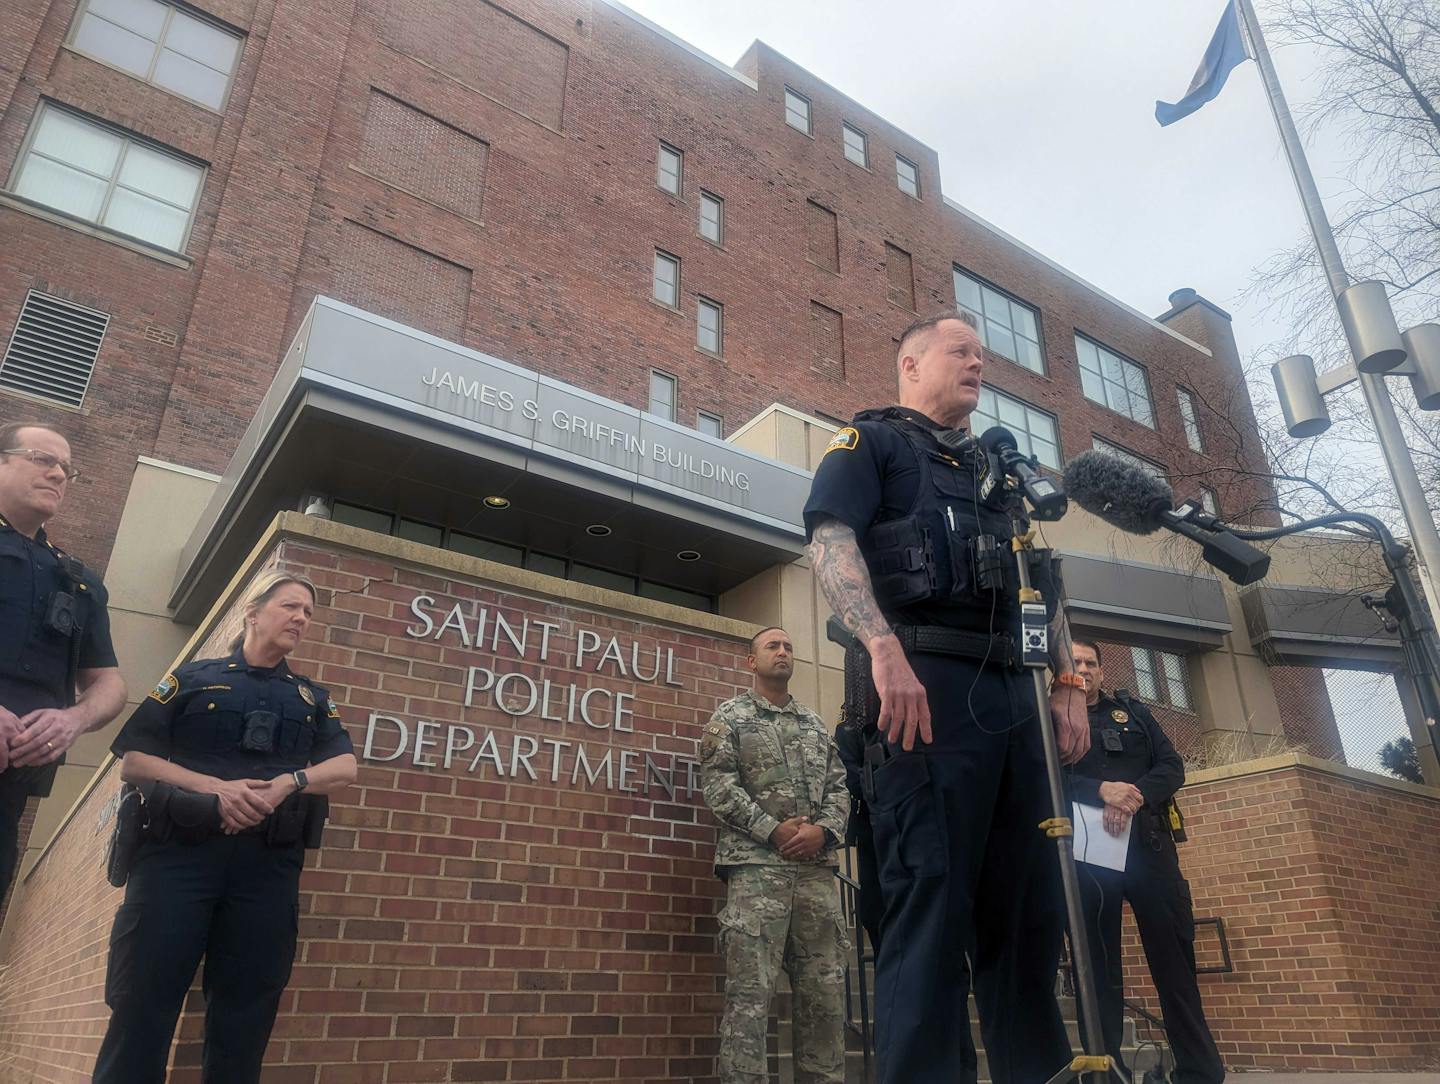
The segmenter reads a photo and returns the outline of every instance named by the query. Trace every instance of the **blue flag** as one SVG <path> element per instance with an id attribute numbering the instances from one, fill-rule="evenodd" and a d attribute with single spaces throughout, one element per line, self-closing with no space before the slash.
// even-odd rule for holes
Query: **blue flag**
<path id="1" fill-rule="evenodd" d="M 1249 57 L 1241 27 L 1237 0 L 1230 0 L 1202 60 L 1184 96 L 1178 103 L 1155 102 L 1155 116 L 1160 125 L 1165 126 L 1187 116 L 1218 96 L 1232 70 Z"/>

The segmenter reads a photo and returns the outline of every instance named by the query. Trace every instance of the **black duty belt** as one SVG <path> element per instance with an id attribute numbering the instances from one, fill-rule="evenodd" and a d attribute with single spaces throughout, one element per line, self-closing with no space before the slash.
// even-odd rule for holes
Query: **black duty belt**
<path id="1" fill-rule="evenodd" d="M 1014 638 L 1008 633 L 988 634 L 941 626 L 902 626 L 895 626 L 894 633 L 907 654 L 917 653 L 974 659 L 995 665 L 1014 668 L 1018 666 L 1019 655 Z"/>

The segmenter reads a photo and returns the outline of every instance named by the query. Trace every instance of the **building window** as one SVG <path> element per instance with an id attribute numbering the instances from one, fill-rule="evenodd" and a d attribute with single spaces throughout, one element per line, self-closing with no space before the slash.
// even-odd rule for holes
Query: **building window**
<path id="1" fill-rule="evenodd" d="M 700 349 L 717 356 L 722 353 L 723 335 L 723 306 L 719 303 L 702 297 L 697 300 L 697 345 Z"/>
<path id="2" fill-rule="evenodd" d="M 29 395 L 77 408 L 82 406 L 108 324 L 109 315 L 48 294 L 30 290 L 26 297 L 9 344 L 0 363 L 0 386 Z"/>
<path id="3" fill-rule="evenodd" d="M 699 232 L 701 237 L 717 245 L 723 244 L 723 227 L 724 205 L 723 199 L 710 193 L 702 191 L 699 203 Z"/>
<path id="4" fill-rule="evenodd" d="M 1193 394 L 1183 387 L 1177 387 L 1179 406 L 1189 446 L 1193 451 L 1203 452 L 1203 443 L 1198 423 L 1196 404 Z"/>
<path id="5" fill-rule="evenodd" d="M 1214 491 L 1208 487 L 1201 486 L 1199 492 L 1199 502 L 1202 509 L 1212 516 L 1219 517 L 1218 501 Z"/>
<path id="6" fill-rule="evenodd" d="M 723 439 L 723 419 L 720 415 L 698 410 L 696 427 L 699 432 L 717 439 Z"/>
<path id="7" fill-rule="evenodd" d="M 1139 468 L 1154 477 L 1168 481 L 1168 476 L 1164 467 L 1122 447 L 1104 440 L 1098 437 L 1094 437 L 1092 446 L 1094 450 L 1115 456 Z"/>
<path id="8" fill-rule="evenodd" d="M 1141 699 L 1187 711 L 1191 710 L 1192 704 L 1188 681 L 1186 660 L 1183 656 L 1172 653 L 1138 647 L 1131 647 L 1132 659 L 1136 677 L 1137 691 Z"/>
<path id="9" fill-rule="evenodd" d="M 811 104 L 809 99 L 787 87 L 784 92 L 785 96 L 785 120 L 788 125 L 807 134 L 811 134 Z"/>
<path id="10" fill-rule="evenodd" d="M 844 155 L 846 159 L 860 166 L 868 168 L 868 139 L 865 133 L 847 123 L 842 123 L 842 136 Z"/>
<path id="11" fill-rule="evenodd" d="M 887 295 L 889 301 L 909 311 L 915 311 L 916 305 L 912 258 L 909 253 L 887 242 L 884 246 L 887 278 Z"/>
<path id="12" fill-rule="evenodd" d="M 831 271 L 838 271 L 838 217 L 830 210 L 811 200 L 807 202 L 807 255 L 810 262 Z"/>
<path id="13" fill-rule="evenodd" d="M 1141 366 L 1078 334 L 1075 339 L 1085 397 L 1150 428 L 1155 429 L 1154 415 L 1145 370 Z"/>
<path id="14" fill-rule="evenodd" d="M 918 169 L 917 165 L 897 153 L 896 158 L 896 168 L 897 184 L 901 191 L 916 198 L 920 198 L 920 189 Z"/>
<path id="15" fill-rule="evenodd" d="M 191 224 L 205 171 L 198 165 L 48 103 L 40 108 L 11 189 L 20 197 L 164 249 L 181 252 Z"/>
<path id="16" fill-rule="evenodd" d="M 1037 373 L 1044 372 L 1036 310 L 1004 294 L 957 267 L 952 269 L 957 308 L 970 314 L 975 320 L 984 346 L 990 351 Z"/>
<path id="17" fill-rule="evenodd" d="M 75 50 L 175 94 L 217 110 L 223 107 L 240 50 L 241 36 L 171 5 L 153 0 L 86 0 L 74 25 L 69 45 Z"/>
<path id="18" fill-rule="evenodd" d="M 677 381 L 675 377 L 653 369 L 650 374 L 649 402 L 647 411 L 651 414 L 670 421 L 675 419 L 677 392 Z"/>
<path id="19" fill-rule="evenodd" d="M 680 259 L 658 250 L 655 252 L 652 291 L 652 295 L 655 300 L 672 308 L 679 308 L 680 270 Z"/>
<path id="20" fill-rule="evenodd" d="M 660 143 L 657 159 L 657 185 L 663 190 L 677 196 L 682 193 L 683 171 L 683 153 L 664 143 Z"/>
<path id="21" fill-rule="evenodd" d="M 994 425 L 1003 426 L 1015 435 L 1018 448 L 1045 466 L 1055 470 L 1061 469 L 1056 419 L 1053 415 L 1038 409 L 1019 399 L 988 386 L 982 386 L 978 405 L 971 415 L 971 432 L 978 436 Z"/>

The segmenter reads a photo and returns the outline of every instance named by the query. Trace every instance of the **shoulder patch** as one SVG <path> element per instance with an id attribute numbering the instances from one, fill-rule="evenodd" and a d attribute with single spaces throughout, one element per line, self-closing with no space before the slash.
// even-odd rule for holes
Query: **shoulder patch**
<path id="1" fill-rule="evenodd" d="M 179 689 L 179 683 L 174 673 L 167 673 L 149 694 L 149 698 L 153 699 L 162 704 L 166 704 L 175 696 Z"/>
<path id="2" fill-rule="evenodd" d="M 854 450 L 858 447 L 860 436 L 858 429 L 848 426 L 836 432 L 826 447 L 824 455 L 837 450 L 843 450 L 847 451 Z"/>
<path id="3" fill-rule="evenodd" d="M 327 697 L 325 702 L 326 704 L 326 714 L 328 718 L 336 719 L 340 718 L 340 712 L 338 707 L 333 699 Z"/>

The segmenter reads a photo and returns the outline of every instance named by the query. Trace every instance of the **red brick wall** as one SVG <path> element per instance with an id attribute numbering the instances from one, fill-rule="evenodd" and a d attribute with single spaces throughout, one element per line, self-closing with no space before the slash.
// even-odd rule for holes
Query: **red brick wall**
<path id="1" fill-rule="evenodd" d="M 186 268 L 175 266 L 0 206 L 0 334 L 12 326 L 28 288 L 47 289 L 113 315 L 84 412 L 74 414 L 0 394 L 0 415 L 35 414 L 64 426 L 94 481 L 71 496 L 57 536 L 93 565 L 104 566 L 137 453 L 222 470 L 313 295 L 331 292 L 634 406 L 645 406 L 652 366 L 679 377 L 678 420 L 704 409 L 743 421 L 773 401 L 839 418 L 894 397 L 893 337 L 914 315 L 893 299 L 886 245 L 910 256 L 915 309 L 925 314 L 953 305 L 950 268 L 956 262 L 1040 309 L 1048 376 L 994 359 L 987 380 L 1059 415 L 1064 456 L 1089 448 L 1096 432 L 1170 466 L 1178 477 L 1212 476 L 1228 460 L 1258 465 L 1254 444 L 1225 440 L 1231 422 L 1245 428 L 1249 403 L 1201 414 L 1213 454 L 1199 457 L 1186 448 L 1174 387 L 1181 380 L 1206 403 L 1245 398 L 1234 357 L 1207 358 L 944 205 L 935 153 L 761 45 L 740 62 L 759 82 L 755 91 L 608 6 L 563 0 L 520 0 L 502 5 L 453 0 L 406 6 L 387 0 L 204 0 L 198 5 L 247 33 L 233 90 L 223 115 L 201 109 L 62 48 L 76 0 L 19 0 L 0 29 L 0 174 L 9 175 L 42 95 L 89 112 L 209 163 Z M 1073 344 L 1076 329 L 1147 365 L 1160 429 L 1152 431 L 1083 399 Z M 468 162 L 486 147 L 469 192 L 438 190 L 436 178 L 386 167 L 376 125 L 395 138 L 441 145 Z M 650 302 L 651 255 L 657 246 L 683 259 L 680 312 Z M 725 305 L 725 359 L 696 350 L 696 294 Z M 677 198 L 655 187 L 655 150 L 662 139 L 685 152 L 685 188 Z M 723 249 L 697 236 L 698 194 L 702 187 L 726 200 Z M 783 124 L 784 84 L 811 97 L 813 138 Z M 807 259 L 811 200 L 835 216 L 820 264 Z M 843 159 L 841 120 L 867 131 L 873 172 Z M 922 200 L 899 192 L 892 172 L 897 151 L 920 166 Z M 1222 505 L 1248 508 L 1266 495 L 1261 484 L 1221 481 Z M 813 312 L 831 311 L 823 345 L 812 334 Z M 377 92 L 402 111 L 375 119 Z M 843 325 L 843 360 L 829 329 Z"/>
<path id="2" fill-rule="evenodd" d="M 510 776 L 515 735 L 583 742 L 591 763 L 630 750 L 694 758 L 700 729 L 718 702 L 743 687 L 744 643 L 424 571 L 288 542 L 276 553 L 280 564 L 311 577 L 328 597 L 292 666 L 330 689 L 361 752 L 370 712 L 472 727 L 478 743 L 446 768 L 362 762 L 359 782 L 338 801 L 322 852 L 309 855 L 302 885 L 302 944 L 267 1060 L 287 1068 L 266 1080 L 546 1080 L 687 1081 L 711 1079 L 723 980 L 714 942 L 720 885 L 710 869 L 714 832 L 698 792 L 635 794 L 570 781 L 574 753 L 565 753 L 560 784 L 550 783 L 545 744 L 532 759 L 539 781 Z M 0 1057 L 45 1080 L 83 1080 L 100 1040 L 105 939 L 119 894 L 102 887 L 96 818 L 115 787 L 113 771 L 43 861 L 20 905 L 12 966 L 0 982 Z M 511 715 L 482 696 L 463 707 L 470 666 L 634 695 L 631 732 Z M 406 636 L 420 625 L 410 607 L 420 593 L 433 597 L 437 631 L 453 605 L 503 616 L 517 631 L 524 619 L 554 623 L 547 663 L 539 660 L 539 628 L 532 626 L 526 658 L 503 636 L 498 650 L 464 648 L 454 628 L 438 639 Z M 198 1081 L 201 1010 L 194 1002 L 181 1022 L 174 1081 Z M 631 641 L 640 644 L 640 680 L 592 647 L 579 673 L 571 665 L 582 630 L 617 639 L 629 671 Z M 489 759 L 469 770 L 486 731 L 494 734 L 506 773 L 500 776 Z M 674 652 L 673 680 L 649 679 L 656 649 Z M 232 613 L 198 653 L 218 654 L 235 627 Z M 605 721 L 607 696 L 595 696 L 590 717 Z M 393 750 L 393 730 L 383 730 L 376 751 Z"/>
<path id="3" fill-rule="evenodd" d="M 1191 885 L 1197 917 L 1223 917 L 1235 972 L 1200 976 L 1203 1000 L 1222 1055 L 1230 1068 L 1344 1071 L 1393 1071 L 1431 1067 L 1440 1059 L 1434 1024 L 1440 1012 L 1440 915 L 1434 888 L 1435 871 L 1440 868 L 1440 801 L 1432 796 L 1369 784 L 1309 767 L 1299 766 L 1189 786 L 1180 795 L 1190 841 L 1180 847 L 1182 867 Z M 1133 924 L 1126 918 L 1126 994 L 1159 1015 Z M 1197 943 L 1201 966 L 1221 964 L 1214 928 L 1202 928 Z"/>

